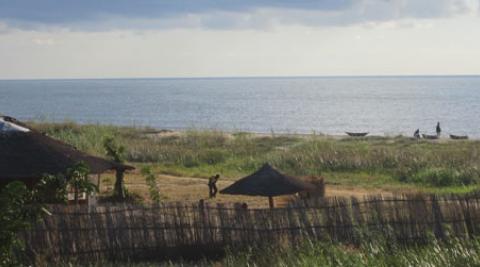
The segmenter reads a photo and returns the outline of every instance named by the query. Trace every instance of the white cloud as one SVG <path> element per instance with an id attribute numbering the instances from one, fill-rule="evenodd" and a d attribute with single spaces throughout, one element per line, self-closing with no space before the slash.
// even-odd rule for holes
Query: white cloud
<path id="1" fill-rule="evenodd" d="M 413 19 L 403 19 L 396 22 L 386 22 L 370 27 L 359 25 L 339 27 L 320 27 L 290 26 L 278 27 L 271 31 L 241 30 L 172 29 L 168 30 L 121 31 L 101 32 L 46 32 L 16 31 L 0 36 L 0 78 L 67 78 L 148 77 L 235 76 L 331 75 L 458 74 L 476 74 L 480 68 L 480 36 L 475 34 L 480 27 L 480 20 L 472 18 L 448 19 L 425 20 L 418 26 Z"/>
<path id="2" fill-rule="evenodd" d="M 37 45 L 42 46 L 51 46 L 56 44 L 56 41 L 52 38 L 35 38 L 31 40 L 33 41 L 32 42 Z"/>
<path id="3" fill-rule="evenodd" d="M 0 22 L 0 34 L 4 34 L 9 32 L 10 30 L 7 24 L 1 21 Z"/>
<path id="4" fill-rule="evenodd" d="M 0 69 L 0 78 L 68 78 L 226 76 L 327 75 L 436 74 L 477 74 L 480 69 L 480 34 L 480 19 L 476 14 L 479 7 L 477 0 L 389 0 L 359 0 L 350 5 L 324 9 L 261 7 L 246 9 L 183 13 L 157 18 L 116 14 L 104 14 L 94 20 L 78 20 L 74 22 L 31 25 L 27 27 L 15 27 L 9 22 L 0 23 Z"/>

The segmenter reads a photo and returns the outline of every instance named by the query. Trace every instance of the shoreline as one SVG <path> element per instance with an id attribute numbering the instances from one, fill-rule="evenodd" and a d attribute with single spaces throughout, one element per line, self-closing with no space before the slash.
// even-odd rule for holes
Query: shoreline
<path id="1" fill-rule="evenodd" d="M 244 134 L 256 137 L 270 137 L 274 136 L 307 138 L 312 137 L 320 137 L 337 140 L 348 139 L 356 139 L 360 140 L 381 138 L 384 139 L 405 138 L 414 140 L 414 137 L 401 134 L 385 134 L 383 135 L 375 134 L 358 137 L 350 136 L 346 133 L 342 134 L 329 134 L 312 132 L 314 133 L 299 133 L 277 132 L 270 133 L 249 131 L 234 131 L 215 129 L 207 129 L 209 128 L 201 129 L 196 128 L 186 129 L 169 129 L 164 128 L 156 130 L 149 130 L 142 132 L 142 134 L 160 136 L 179 135 L 193 131 L 203 132 L 218 133 L 226 134 L 232 136 Z M 466 139 L 457 140 L 450 138 L 449 134 L 445 134 L 436 139 L 418 138 L 419 141 L 425 140 L 426 141 L 458 141 L 473 141 L 480 140 L 480 138 L 471 138 L 470 136 Z"/>
<path id="2" fill-rule="evenodd" d="M 125 125 L 105 123 L 84 123 L 71 120 L 59 121 L 53 121 L 37 120 L 36 119 L 23 121 L 28 124 L 39 125 L 45 124 L 62 125 L 66 125 L 71 124 L 81 126 L 99 126 L 125 128 L 130 128 L 141 131 L 145 135 L 167 136 L 172 135 L 178 135 L 190 132 L 206 132 L 221 133 L 233 136 L 243 134 L 248 135 L 252 135 L 256 137 L 270 137 L 274 136 L 295 137 L 303 138 L 314 137 L 322 137 L 336 140 L 349 139 L 356 139 L 360 140 L 380 138 L 388 139 L 399 138 L 405 138 L 414 139 L 413 134 L 409 135 L 405 135 L 404 133 L 383 133 L 385 134 L 375 133 L 369 134 L 363 137 L 357 137 L 349 136 L 345 133 L 326 133 L 313 131 L 310 133 L 305 133 L 290 131 L 266 132 L 246 130 L 235 130 L 212 128 L 201 128 L 193 127 L 179 128 L 157 127 L 146 125 Z M 480 140 L 480 137 L 473 137 L 468 135 L 468 139 L 459 140 L 451 139 L 449 135 L 452 133 L 446 133 L 441 135 L 439 139 L 430 139 L 420 138 L 419 141 L 442 142 L 449 141 L 475 141 Z"/>

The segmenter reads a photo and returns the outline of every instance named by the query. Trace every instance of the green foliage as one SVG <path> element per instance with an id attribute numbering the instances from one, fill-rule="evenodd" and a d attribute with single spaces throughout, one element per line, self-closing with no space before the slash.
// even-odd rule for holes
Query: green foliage
<path id="1" fill-rule="evenodd" d="M 142 175 L 145 177 L 146 183 L 149 188 L 149 190 L 150 198 L 153 202 L 158 204 L 160 201 L 160 195 L 158 187 L 156 182 L 156 178 L 152 171 L 150 167 L 146 166 L 144 166 L 141 171 Z"/>
<path id="2" fill-rule="evenodd" d="M 124 146 L 118 144 L 116 140 L 112 137 L 106 137 L 104 140 L 104 148 L 106 152 L 106 155 L 114 161 L 118 163 L 122 163 L 124 162 L 124 158 L 125 148 Z"/>
<path id="3" fill-rule="evenodd" d="M 35 201 L 42 203 L 46 203 L 50 204 L 57 203 L 66 203 L 68 199 L 67 198 L 67 194 L 68 192 L 67 187 L 68 183 L 66 177 L 60 174 L 54 175 L 47 174 L 43 176 L 41 180 L 36 184 L 34 193 L 35 197 Z"/>
<path id="4" fill-rule="evenodd" d="M 104 146 L 107 156 L 111 158 L 115 162 L 120 163 L 124 163 L 125 153 L 125 147 L 121 145 L 112 137 L 106 137 L 103 142 Z M 124 184 L 124 171 L 117 169 L 116 174 L 116 180 L 114 186 L 114 197 L 120 200 L 124 200 L 127 196 L 127 193 Z"/>
<path id="5" fill-rule="evenodd" d="M 480 175 L 479 171 L 475 168 L 467 168 L 459 170 L 452 168 L 425 168 L 409 174 L 403 174 L 400 176 L 405 182 L 409 182 L 439 187 L 454 186 L 466 186 L 474 184 L 478 184 L 480 181 Z"/>
<path id="6" fill-rule="evenodd" d="M 0 192 L 0 266 L 12 266 L 21 265 L 18 260 L 21 259 L 19 252 L 22 251 L 23 246 L 17 238 L 17 234 L 21 231 L 27 229 L 40 216 L 48 213 L 44 205 L 48 203 L 65 203 L 67 200 L 67 186 L 75 187 L 75 192 L 85 192 L 88 194 L 97 190 L 96 186 L 88 180 L 88 169 L 84 163 L 79 163 L 68 169 L 65 175 L 46 175 L 37 183 L 33 189 L 27 189 L 24 183 L 17 181 L 7 184 Z"/>
<path id="7" fill-rule="evenodd" d="M 376 241 L 366 242 L 357 247 L 336 243 L 308 241 L 296 248 L 284 248 L 277 246 L 263 247 L 252 249 L 239 253 L 229 253 L 225 259 L 221 262 L 221 266 L 335 266 L 354 266 L 359 267 L 366 266 L 390 266 L 394 267 L 413 266 L 436 266 L 440 267 L 447 266 L 480 266 L 480 242 L 478 239 L 470 240 L 459 240 L 456 239 L 445 242 L 440 242 L 433 239 L 430 244 L 422 245 L 414 245 L 405 247 L 383 241 Z"/>
<path id="8" fill-rule="evenodd" d="M 230 249 L 225 258 L 211 261 L 206 259 L 194 262 L 183 261 L 167 262 L 115 262 L 101 261 L 87 265 L 83 263 L 76 264 L 66 263 L 58 266 L 96 266 L 117 267 L 126 266 L 139 267 L 168 266 L 193 266 L 206 267 L 223 266 L 227 267 L 248 266 L 263 266 L 282 267 L 291 266 L 306 267 L 317 266 L 328 267 L 332 266 L 359 267 L 393 267 L 416 266 L 442 267 L 449 266 L 455 267 L 480 266 L 480 240 L 476 239 L 455 239 L 444 242 L 433 240 L 429 244 L 404 246 L 387 242 L 383 240 L 365 242 L 358 246 L 329 242 L 307 241 L 293 248 L 274 245 L 247 248 L 242 250 Z"/>
<path id="9" fill-rule="evenodd" d="M 28 228 L 33 221 L 41 214 L 44 209 L 42 206 L 33 201 L 36 198 L 32 191 L 28 190 L 24 183 L 16 181 L 18 182 L 12 182 L 5 186 L 0 192 L 0 266 L 15 266 L 20 265 L 19 258 L 16 253 L 22 250 L 23 244 L 17 239 L 17 233 Z"/>
<path id="10" fill-rule="evenodd" d="M 88 125 L 82 125 L 69 121 L 62 123 L 38 122 L 29 122 L 29 125 L 50 136 L 66 142 L 83 151 L 99 155 L 105 155 L 104 143 L 105 137 L 114 137 L 121 140 L 137 138 L 141 138 L 140 133 L 149 129 L 140 129 L 128 127 L 123 127 L 104 125 L 98 125 L 94 124 Z"/>
<path id="11" fill-rule="evenodd" d="M 67 170 L 65 174 L 52 175 L 48 174 L 44 175 L 40 181 L 35 186 L 33 193 L 35 201 L 39 203 L 51 204 L 58 203 L 67 203 L 68 187 L 73 188 L 76 193 L 76 198 L 78 198 L 78 194 L 84 192 L 88 194 L 99 191 L 98 190 L 97 186 L 88 179 L 88 175 L 89 171 L 87 166 L 84 163 L 80 162 Z"/>
<path id="12" fill-rule="evenodd" d="M 23 183 L 15 182 L 7 185 L 0 193 L 0 266 L 9 266 L 15 264 L 14 249 L 20 247 L 21 245 L 16 237 L 17 232 L 24 229 L 28 226 L 28 213 L 26 213 L 25 206 L 29 198 L 27 189 Z"/>
<path id="13" fill-rule="evenodd" d="M 75 201 L 78 201 L 79 193 L 85 192 L 87 195 L 99 191 L 95 184 L 89 181 L 88 176 L 89 170 L 87 166 L 83 162 L 79 162 L 72 167 L 67 170 L 65 175 L 69 185 L 74 189 L 75 197 Z"/>

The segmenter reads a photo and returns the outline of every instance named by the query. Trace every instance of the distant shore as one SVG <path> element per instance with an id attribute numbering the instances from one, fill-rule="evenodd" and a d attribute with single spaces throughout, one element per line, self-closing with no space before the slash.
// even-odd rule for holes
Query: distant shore
<path id="1" fill-rule="evenodd" d="M 66 125 L 70 124 L 72 125 L 95 126 L 115 127 L 122 128 L 131 128 L 150 136 L 166 136 L 177 135 L 194 131 L 201 132 L 210 132 L 223 133 L 229 135 L 248 135 L 262 137 L 282 136 L 291 137 L 312 137 L 312 136 L 329 138 L 330 139 L 358 139 L 393 138 L 410 138 L 414 140 L 413 133 L 410 135 L 400 133 L 396 134 L 395 133 L 381 134 L 376 133 L 372 134 L 368 134 L 364 137 L 355 137 L 349 136 L 346 132 L 333 134 L 313 131 L 310 133 L 300 133 L 287 131 L 275 132 L 276 131 L 266 132 L 247 131 L 239 130 L 227 130 L 212 128 L 172 128 L 154 127 L 150 126 L 128 125 L 103 124 L 99 123 L 79 123 L 68 120 L 59 122 L 44 120 L 28 120 L 27 123 L 38 125 Z M 422 140 L 436 142 L 454 141 L 458 142 L 463 140 L 452 140 L 449 133 L 445 133 L 440 135 L 439 139 L 434 139 L 434 140 L 422 138 L 417 140 Z M 479 138 L 468 136 L 468 140 L 479 140 Z"/>
<path id="2" fill-rule="evenodd" d="M 386 135 L 374 134 L 368 134 L 362 137 L 356 137 L 350 136 L 346 133 L 340 134 L 328 134 L 312 132 L 313 133 L 294 133 L 274 132 L 268 133 L 248 131 L 229 131 L 214 129 L 198 129 L 194 128 L 190 129 L 155 129 L 148 127 L 149 129 L 142 132 L 148 135 L 165 136 L 177 135 L 191 131 L 217 132 L 222 133 L 229 135 L 242 135 L 240 134 L 262 137 L 282 136 L 291 137 L 322 137 L 339 140 L 340 139 L 370 139 L 381 138 L 385 139 L 394 138 L 409 138 L 413 140 L 440 141 L 442 142 L 447 141 L 462 141 L 460 140 L 455 140 L 450 138 L 450 135 L 446 134 L 440 135 L 438 139 L 414 138 L 413 135 L 409 136 L 401 134 L 390 134 Z M 480 138 L 472 138 L 469 136 L 467 140 L 477 140 Z"/>

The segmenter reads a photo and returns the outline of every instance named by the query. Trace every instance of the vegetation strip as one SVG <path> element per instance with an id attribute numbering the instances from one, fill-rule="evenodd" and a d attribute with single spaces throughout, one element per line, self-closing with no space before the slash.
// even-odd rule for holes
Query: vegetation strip
<path id="1" fill-rule="evenodd" d="M 433 188 L 451 188 L 450 192 L 457 192 L 459 187 L 475 185 L 480 182 L 480 140 L 440 140 L 430 141 L 398 136 L 393 137 L 338 138 L 319 135 L 259 135 L 248 133 L 226 133 L 219 131 L 207 131 L 189 130 L 182 132 L 152 133 L 151 129 L 102 125 L 83 125 L 72 123 L 62 123 L 32 122 L 33 127 L 51 136 L 66 142 L 85 152 L 105 156 L 104 142 L 113 135 L 124 148 L 125 158 L 128 162 L 151 166 L 151 171 L 175 175 L 206 178 L 215 173 L 221 173 L 224 177 L 236 178 L 248 175 L 267 162 L 289 175 L 295 176 L 320 175 L 326 176 L 326 182 L 349 186 L 400 188 L 412 189 L 419 186 Z M 474 188 L 465 187 L 466 191 Z"/>

